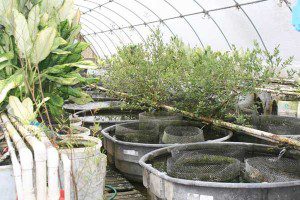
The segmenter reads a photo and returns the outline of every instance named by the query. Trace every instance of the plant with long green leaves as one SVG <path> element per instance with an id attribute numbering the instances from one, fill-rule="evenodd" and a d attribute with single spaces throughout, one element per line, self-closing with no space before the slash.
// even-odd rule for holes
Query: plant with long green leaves
<path id="1" fill-rule="evenodd" d="M 7 95 L 13 95 L 23 99 L 27 97 L 32 98 L 36 106 L 44 98 L 49 97 L 50 99 L 44 107 L 44 111 L 50 108 L 50 113 L 55 116 L 62 115 L 62 106 L 65 100 L 69 100 L 78 103 L 86 103 L 92 101 L 91 97 L 77 86 L 79 84 L 89 84 L 99 81 L 96 79 L 83 77 L 80 72 L 86 69 L 94 69 L 98 67 L 92 62 L 83 60 L 81 53 L 90 46 L 84 42 L 80 42 L 76 40 L 81 28 L 79 21 L 80 17 L 80 10 L 74 11 L 74 0 L 1 0 L 0 5 L 0 77 L 0 104 L 4 107 L 8 101 Z"/>
<path id="2" fill-rule="evenodd" d="M 292 63 L 292 57 L 284 61 L 280 56 L 278 46 L 273 53 L 262 50 L 256 42 L 252 49 L 241 50 L 235 47 L 229 52 L 213 51 L 210 46 L 204 49 L 196 47 L 194 48 L 184 44 L 178 37 L 173 38 L 167 43 L 163 42 L 162 35 L 159 30 L 157 33 L 149 36 L 145 44 L 130 44 L 119 49 L 118 53 L 109 60 L 111 66 L 106 77 L 104 79 L 104 86 L 112 90 L 127 93 L 133 97 L 132 103 L 138 105 L 148 105 L 151 109 L 156 109 L 163 105 L 167 105 L 174 106 L 180 109 L 190 111 L 197 115 L 220 118 L 224 119 L 234 117 L 243 121 L 239 111 L 236 105 L 239 99 L 243 96 L 255 92 L 257 88 L 269 83 L 271 78 L 278 78 L 283 69 Z"/>

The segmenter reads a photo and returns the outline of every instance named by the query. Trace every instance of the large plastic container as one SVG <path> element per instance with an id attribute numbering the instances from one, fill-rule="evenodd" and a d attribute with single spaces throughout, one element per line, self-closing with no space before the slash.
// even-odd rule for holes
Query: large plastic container
<path id="1" fill-rule="evenodd" d="M 85 110 L 94 110 L 98 109 L 107 110 L 107 109 L 119 107 L 122 103 L 121 101 L 101 101 L 97 102 L 91 102 L 87 104 L 82 105 L 74 104 L 65 104 L 63 107 L 66 111 L 71 112 L 75 112 Z"/>
<path id="2" fill-rule="evenodd" d="M 142 112 L 139 110 L 130 110 L 118 108 L 110 108 L 112 109 L 100 110 L 86 110 L 77 112 L 69 117 L 72 119 L 73 118 L 81 119 L 82 125 L 83 126 L 88 128 L 95 125 L 96 124 L 100 124 L 102 128 L 105 128 L 116 124 L 130 122 L 130 121 L 138 119 L 138 113 Z"/>
<path id="3" fill-rule="evenodd" d="M 259 116 L 255 116 L 253 119 L 253 123 L 255 128 L 260 130 L 287 137 L 296 139 L 300 139 L 300 131 L 299 133 L 300 127 L 300 119 L 298 118 L 281 116 L 271 115 L 263 115 Z"/>
<path id="4" fill-rule="evenodd" d="M 75 179 L 71 178 L 71 199 L 75 198 L 76 191 L 77 189 L 78 199 L 83 200 L 93 200 L 97 199 L 101 200 L 104 199 L 104 193 L 106 170 L 107 160 L 106 155 L 101 153 L 100 149 L 102 145 L 101 140 L 93 137 L 85 136 L 76 136 L 64 140 L 59 144 L 62 146 L 59 153 L 65 153 L 71 161 L 72 166 L 71 169 L 74 174 L 74 178 Z M 67 147 L 73 144 L 73 148 Z M 60 170 L 61 172 L 64 170 Z"/>
<path id="5" fill-rule="evenodd" d="M 173 145 L 171 144 L 152 144 L 140 143 L 126 142 L 116 139 L 115 134 L 115 130 L 117 125 L 115 125 L 102 130 L 101 132 L 103 136 L 103 145 L 107 152 L 108 160 L 110 163 L 114 163 L 117 169 L 123 173 L 128 179 L 135 181 L 142 182 L 142 168 L 138 163 L 141 157 L 150 152 L 154 150 Z M 205 127 L 203 128 L 204 136 L 206 142 L 220 142 L 225 141 L 231 138 L 233 132 L 223 129 L 219 129 L 215 127 Z M 192 124 L 196 126 L 203 127 L 204 124 L 198 123 L 186 122 L 182 121 L 181 123 L 185 123 L 187 126 Z M 130 123 L 139 123 L 137 120 Z"/>
<path id="6" fill-rule="evenodd" d="M 3 200 L 15 200 L 16 198 L 16 191 L 14 178 L 13 169 L 12 165 L 2 165 L 4 166 L 0 166 L 0 199 Z"/>
<path id="7" fill-rule="evenodd" d="M 193 200 L 297 200 L 300 196 L 300 181 L 281 182 L 271 183 L 232 183 L 210 182 L 174 178 L 168 175 L 163 169 L 166 168 L 167 158 L 171 156 L 170 152 L 175 146 L 165 148 L 156 150 L 149 153 L 142 157 L 139 163 L 143 168 L 143 184 L 148 189 L 149 199 L 156 200 L 180 200 L 184 199 Z M 194 150 L 214 147 L 225 152 L 229 149 L 235 148 L 245 150 L 245 157 L 251 157 L 257 154 L 271 154 L 278 155 L 282 149 L 275 147 L 264 145 L 245 143 L 240 143 L 224 142 L 222 143 L 204 143 L 185 145 L 186 149 Z M 300 154 L 295 151 L 289 151 L 285 154 L 296 156 L 299 158 Z M 159 165 L 155 165 L 156 162 L 163 163 Z M 156 169 L 153 165 L 158 166 Z"/>

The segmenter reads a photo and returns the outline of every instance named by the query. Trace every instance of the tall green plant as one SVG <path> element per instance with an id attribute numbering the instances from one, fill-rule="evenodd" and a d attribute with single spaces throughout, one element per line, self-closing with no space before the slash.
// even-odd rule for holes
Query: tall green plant
<path id="1" fill-rule="evenodd" d="M 149 37 L 145 44 L 130 45 L 122 47 L 115 56 L 109 60 L 111 67 L 107 76 L 104 82 L 105 86 L 113 90 L 128 93 L 134 97 L 133 103 L 138 105 L 145 104 L 153 108 L 156 108 L 163 104 L 171 105 L 181 109 L 193 112 L 197 115 L 212 117 L 225 118 L 233 115 L 238 118 L 239 112 L 236 106 L 240 97 L 254 92 L 256 88 L 268 83 L 271 78 L 279 77 L 280 73 L 285 67 L 291 63 L 292 57 L 284 61 L 280 58 L 278 47 L 272 53 L 263 51 L 256 42 L 253 48 L 244 51 L 234 47 L 231 52 L 226 52 L 214 51 L 209 47 L 204 49 L 196 47 L 196 49 L 186 45 L 176 37 L 164 44 L 161 33 L 158 30 L 157 33 Z"/>
<path id="2" fill-rule="evenodd" d="M 0 34 L 0 102 L 2 106 L 7 105 L 7 95 L 13 95 L 22 99 L 29 97 L 33 99 L 36 105 L 44 98 L 49 97 L 50 99 L 47 103 L 47 107 L 44 106 L 44 110 L 50 109 L 51 114 L 56 116 L 62 114 L 62 105 L 66 99 L 79 103 L 86 103 L 92 100 L 90 96 L 81 90 L 77 84 L 89 84 L 99 81 L 95 79 L 82 77 L 80 72 L 86 69 L 95 69 L 96 65 L 92 62 L 83 60 L 81 53 L 89 46 L 87 43 L 76 41 L 81 28 L 79 22 L 80 16 L 80 12 L 74 10 L 74 0 L 1 0 L 0 5 L 0 23 L 1 27 Z"/>

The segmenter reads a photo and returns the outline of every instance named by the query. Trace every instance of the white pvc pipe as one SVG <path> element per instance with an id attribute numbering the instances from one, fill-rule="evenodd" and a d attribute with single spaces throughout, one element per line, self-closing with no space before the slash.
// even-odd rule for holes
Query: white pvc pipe
<path id="1" fill-rule="evenodd" d="M 26 200 L 24 197 L 23 191 L 22 178 L 22 172 L 21 165 L 18 160 L 16 156 L 15 150 L 10 139 L 9 134 L 5 127 L 2 128 L 5 139 L 8 146 L 8 150 L 10 155 L 10 157 L 12 164 L 14 175 L 15 183 L 16 187 L 17 195 L 18 200 Z M 0 121 L 1 123 L 1 118 Z"/>
<path id="2" fill-rule="evenodd" d="M 56 148 L 55 149 L 49 139 L 44 132 L 41 131 L 41 140 L 45 145 L 47 149 L 47 157 L 48 177 L 48 200 L 58 200 L 60 196 L 59 177 L 58 173 L 59 161 L 59 154 Z"/>
<path id="3" fill-rule="evenodd" d="M 23 196 L 25 200 L 35 200 L 33 181 L 33 157 L 31 152 L 28 148 L 25 143 L 22 139 L 17 131 L 11 123 L 6 115 L 7 114 L 2 113 L 1 116 L 2 121 L 9 134 L 13 141 L 19 153 L 19 155 L 22 171 L 23 191 Z"/>
<path id="4" fill-rule="evenodd" d="M 45 145 L 34 136 L 25 128 L 14 118 L 10 116 L 9 117 L 10 119 L 20 133 L 25 139 L 29 144 L 32 148 L 34 153 L 35 166 L 36 172 L 35 178 L 36 177 L 37 200 L 46 200 L 47 198 L 47 169 L 46 167 L 47 153 Z"/>
<path id="5" fill-rule="evenodd" d="M 71 198 L 71 184 L 70 186 L 71 180 L 71 162 L 67 155 L 63 153 L 61 155 L 61 159 L 63 163 L 63 167 L 64 171 L 63 175 L 64 177 L 64 198 L 65 196 L 64 200 L 70 200 Z"/>

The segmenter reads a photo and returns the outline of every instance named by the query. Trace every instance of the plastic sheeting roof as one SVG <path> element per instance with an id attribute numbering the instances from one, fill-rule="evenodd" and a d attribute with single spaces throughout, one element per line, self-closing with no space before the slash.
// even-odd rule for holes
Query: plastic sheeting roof
<path id="1" fill-rule="evenodd" d="M 81 21 L 83 29 L 81 33 L 84 38 L 93 45 L 94 52 L 101 57 L 108 57 L 115 53 L 117 48 L 125 44 L 143 42 L 158 26 L 163 33 L 166 40 L 172 36 L 176 35 L 192 46 L 205 46 L 209 45 L 216 50 L 230 50 L 232 43 L 238 47 L 248 48 L 252 46 L 254 40 L 258 41 L 263 48 L 271 50 L 276 46 L 280 44 L 281 53 L 283 57 L 295 56 L 294 68 L 300 69 L 300 33 L 295 30 L 291 23 L 292 17 L 292 7 L 296 4 L 296 0 L 75 0 L 76 5 L 82 13 Z"/>

